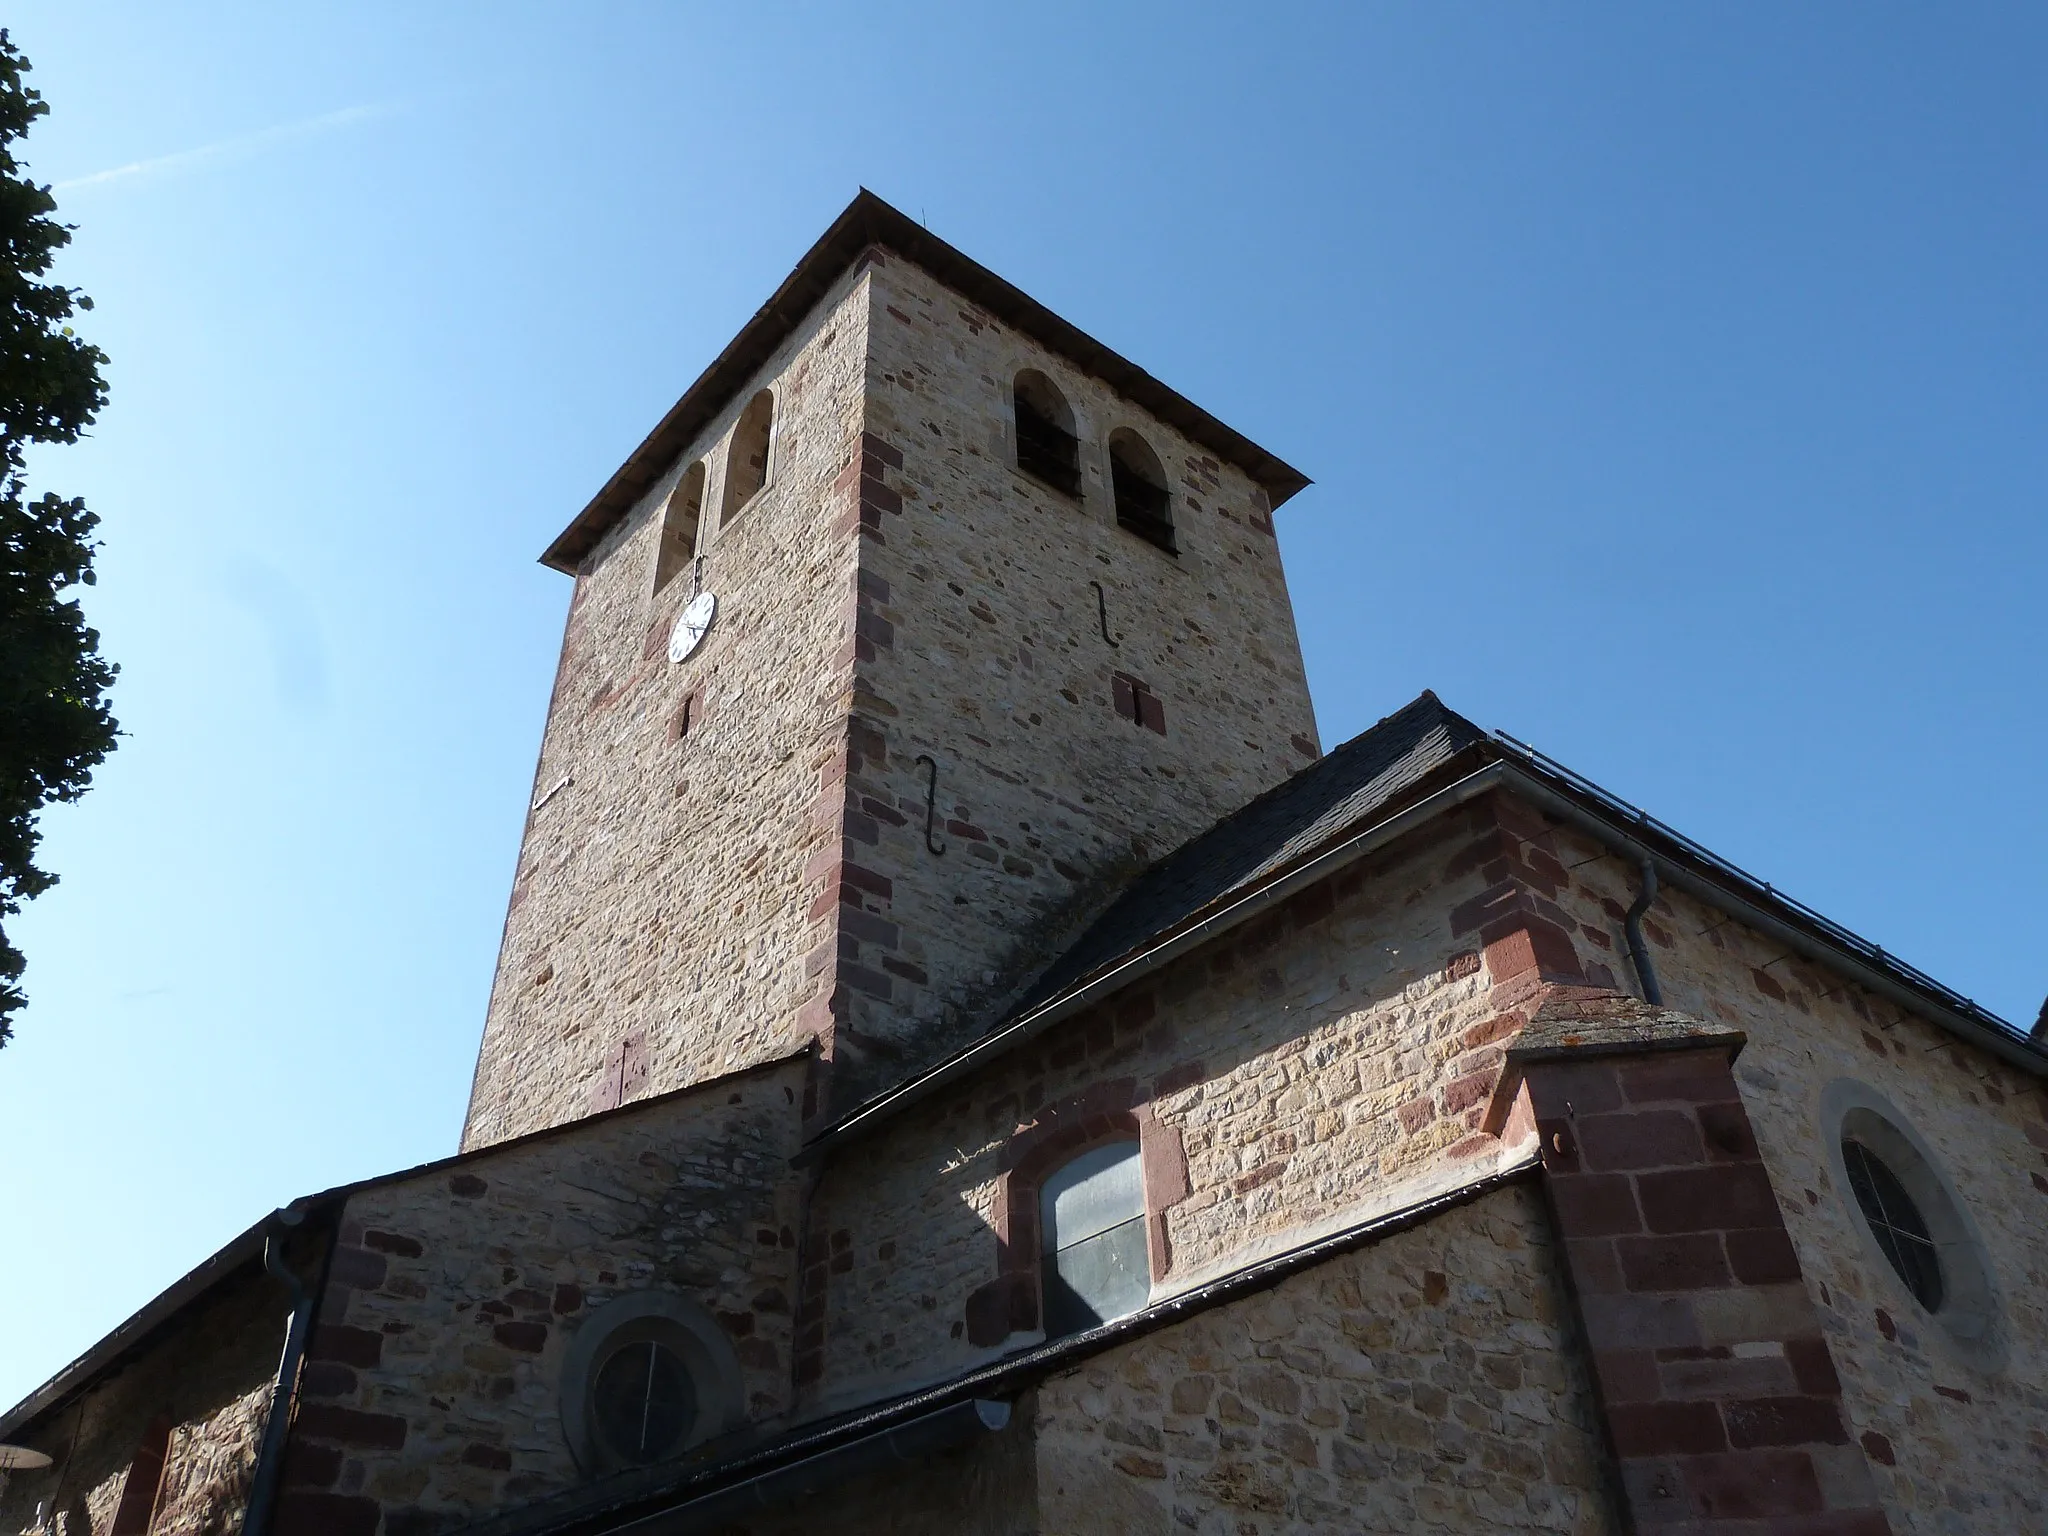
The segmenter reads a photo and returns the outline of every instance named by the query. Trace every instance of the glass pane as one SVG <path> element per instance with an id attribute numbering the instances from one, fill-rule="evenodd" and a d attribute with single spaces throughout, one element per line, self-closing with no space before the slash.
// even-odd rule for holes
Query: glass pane
<path id="1" fill-rule="evenodd" d="M 1918 1301 L 1931 1312 L 1940 1309 L 1945 1293 L 1938 1252 L 1925 1219 L 1892 1169 L 1860 1142 L 1845 1140 L 1842 1145 L 1844 1164 L 1856 1200 L 1888 1261 Z"/>
<path id="2" fill-rule="evenodd" d="M 593 1414 L 600 1437 L 613 1454 L 628 1463 L 643 1464 L 661 1459 L 679 1450 L 695 1418 L 695 1391 L 687 1371 L 675 1353 L 656 1341 L 644 1340 L 625 1344 L 604 1362 L 593 1387 Z"/>
<path id="3" fill-rule="evenodd" d="M 1047 1255 L 1044 1267 L 1045 1328 L 1049 1337 L 1079 1331 L 1140 1309 L 1149 1298 L 1150 1282 L 1145 1224 L 1142 1215 Z"/>
<path id="4" fill-rule="evenodd" d="M 1041 1230 L 1043 1251 L 1064 1248 L 1143 1214 L 1144 1207 L 1137 1142 L 1127 1141 L 1096 1148 L 1070 1161 L 1048 1180 L 1041 1191 Z"/>

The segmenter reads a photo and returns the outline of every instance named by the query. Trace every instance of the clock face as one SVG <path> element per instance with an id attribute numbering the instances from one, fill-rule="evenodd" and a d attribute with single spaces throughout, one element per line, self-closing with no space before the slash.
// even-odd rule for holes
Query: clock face
<path id="1" fill-rule="evenodd" d="M 716 609 L 716 599 L 713 593 L 706 591 L 698 594 L 681 611 L 672 630 L 668 646 L 668 655 L 671 663 L 681 663 L 698 648 L 712 624 Z"/>

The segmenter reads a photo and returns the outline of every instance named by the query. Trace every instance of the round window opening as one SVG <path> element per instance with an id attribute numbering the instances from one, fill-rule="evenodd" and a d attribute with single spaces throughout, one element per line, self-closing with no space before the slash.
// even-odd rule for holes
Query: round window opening
<path id="1" fill-rule="evenodd" d="M 743 1421 L 744 1381 L 737 1355 L 721 1324 L 698 1303 L 672 1292 L 653 1290 L 624 1294 L 592 1310 L 577 1327 L 564 1354 L 560 1384 L 562 1427 L 573 1457 L 587 1475 L 596 1476 L 673 1460 L 713 1437 L 734 1431 Z"/>
<path id="2" fill-rule="evenodd" d="M 645 1465 L 673 1455 L 685 1444 L 697 1415 L 696 1391 L 687 1367 L 677 1353 L 657 1338 L 635 1339 L 618 1347 L 599 1365 L 592 1391 L 593 1428 L 613 1458 L 630 1465 Z"/>
<path id="3" fill-rule="evenodd" d="M 1901 1181 L 1881 1157 L 1859 1141 L 1845 1137 L 1841 1150 L 1848 1182 L 1871 1232 L 1894 1271 L 1919 1303 L 1931 1314 L 1940 1311 L 1944 1298 L 1944 1284 L 1938 1248 L 1924 1217 Z"/>
<path id="4" fill-rule="evenodd" d="M 1906 1294 L 1891 1301 L 1881 1294 L 1871 1299 L 1897 1313 L 1902 1302 L 1915 1310 L 1898 1318 L 1900 1328 L 1914 1331 L 1913 1347 L 1937 1341 L 1962 1360 L 1983 1370 L 2002 1370 L 2007 1356 L 2001 1305 L 1988 1251 L 1965 1203 L 1938 1156 L 1896 1106 L 1870 1086 L 1845 1077 L 1827 1085 L 1821 1100 L 1824 1140 L 1834 1186 L 1865 1241 L 1866 1269 L 1882 1294 L 1895 1284 Z"/>

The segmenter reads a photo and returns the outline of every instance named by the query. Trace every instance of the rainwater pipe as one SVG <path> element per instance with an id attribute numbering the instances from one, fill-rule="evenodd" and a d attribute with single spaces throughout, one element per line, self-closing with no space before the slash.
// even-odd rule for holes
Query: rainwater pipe
<path id="1" fill-rule="evenodd" d="M 1639 894 L 1624 916 L 1625 937 L 1640 983 L 1644 1000 L 1655 1007 L 1663 1004 L 1661 990 L 1640 922 L 1656 901 L 1658 885 L 1654 863 L 1647 856 L 1639 862 L 1640 882 Z"/>
<path id="2" fill-rule="evenodd" d="M 284 1450 L 312 1312 L 312 1299 L 301 1280 L 283 1263 L 283 1238 L 303 1220 L 303 1212 L 288 1208 L 277 1210 L 264 1242 L 264 1269 L 286 1286 L 293 1304 L 241 1528 L 242 1536 L 265 1536 L 281 1478 Z"/>

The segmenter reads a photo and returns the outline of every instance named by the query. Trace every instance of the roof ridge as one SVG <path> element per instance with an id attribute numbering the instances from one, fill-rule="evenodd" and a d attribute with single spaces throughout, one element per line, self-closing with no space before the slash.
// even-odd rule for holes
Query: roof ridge
<path id="1" fill-rule="evenodd" d="M 1293 862 L 1369 814 L 1385 796 L 1358 797 L 1414 759 L 1417 775 L 1469 746 L 1492 739 L 1489 733 L 1447 707 L 1427 688 L 1413 700 L 1195 834 L 1141 870 L 1075 936 L 1022 993 L 1011 1013 L 1027 1009 L 1150 936 Z M 1150 896 L 1177 909 L 1171 920 L 1131 921 Z M 1446 733 L 1448 750 L 1432 755 L 1423 750 L 1437 731 Z M 1222 865 L 1208 881 L 1197 878 L 1205 861 Z M 1404 742 L 1381 763 L 1373 751 Z M 1200 886 L 1174 899 L 1176 883 Z M 1232 843 L 1243 844 L 1232 859 Z"/>
<path id="2" fill-rule="evenodd" d="M 1463 725 L 1484 739 L 1491 734 L 1444 705 L 1433 690 L 1425 688 L 1417 697 L 1321 755 L 1316 760 L 1264 790 L 1243 805 L 1223 815 L 1148 866 L 1132 882 L 1133 886 L 1154 870 L 1162 868 L 1188 850 L 1221 831 L 1248 818 L 1252 813 L 1293 792 L 1298 794 L 1305 783 L 1342 758 L 1353 755 L 1385 726 L 1426 706 L 1442 717 L 1444 722 Z"/>

